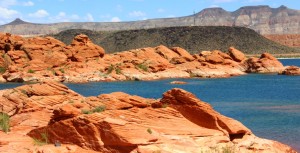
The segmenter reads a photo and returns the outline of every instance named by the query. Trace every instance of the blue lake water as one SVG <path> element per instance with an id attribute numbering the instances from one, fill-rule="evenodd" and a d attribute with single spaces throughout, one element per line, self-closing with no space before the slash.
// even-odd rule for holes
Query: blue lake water
<path id="1" fill-rule="evenodd" d="M 300 61 L 299 63 L 300 59 L 298 58 L 294 58 L 296 59 L 281 59 L 279 60 L 283 63 L 282 64 L 286 66 L 287 65 L 291 65 L 289 66 L 294 65 L 300 67 Z"/>
<path id="2" fill-rule="evenodd" d="M 211 104 L 214 108 L 216 110 L 222 114 L 233 118 L 240 121 L 246 126 L 251 129 L 254 134 L 260 137 L 276 140 L 288 144 L 300 152 L 300 76 L 288 76 L 272 74 L 251 74 L 247 75 L 229 78 L 215 79 L 171 79 L 151 81 L 136 81 L 114 82 L 104 82 L 77 84 L 65 84 L 73 90 L 85 96 L 95 96 L 104 93 L 109 93 L 119 91 L 125 92 L 131 94 L 149 98 L 161 98 L 162 93 L 173 88 L 181 88 L 193 93 L 202 100 Z M 300 59 L 282 59 L 283 65 L 296 65 L 300 66 Z M 21 84 L 1 84 L 0 89 L 11 88 Z M 174 85 L 169 83 L 175 80 L 184 81 L 189 83 L 184 85 Z"/>

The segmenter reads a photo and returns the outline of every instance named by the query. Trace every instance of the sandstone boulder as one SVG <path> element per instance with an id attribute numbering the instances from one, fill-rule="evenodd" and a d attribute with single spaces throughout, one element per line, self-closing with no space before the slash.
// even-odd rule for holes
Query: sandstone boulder
<path id="1" fill-rule="evenodd" d="M 208 55 L 205 57 L 205 61 L 206 61 L 212 64 L 222 64 L 224 62 L 224 58 L 218 54 L 210 54 L 212 55 Z"/>
<path id="2" fill-rule="evenodd" d="M 272 54 L 267 53 L 263 53 L 260 58 L 256 58 L 254 57 L 250 58 L 245 61 L 244 60 L 244 64 L 247 70 L 247 72 L 264 73 L 278 73 L 282 71 L 283 71 L 284 67 L 281 62 L 271 55 Z"/>
<path id="3" fill-rule="evenodd" d="M 181 89 L 175 88 L 171 90 L 170 90 L 163 94 L 163 99 L 162 97 L 161 102 L 164 104 L 170 104 L 168 105 L 178 111 L 189 120 L 194 123 L 202 127 L 219 130 L 223 132 L 227 135 L 231 137 L 231 139 L 232 139 L 237 136 L 241 136 L 242 137 L 247 134 L 251 134 L 251 131 L 239 122 L 236 121 L 230 118 L 224 116 L 220 114 L 213 110 L 211 106 L 207 103 L 203 102 L 200 100 L 196 98 L 196 96 L 188 92 Z M 200 117 L 197 116 L 202 116 Z"/>
<path id="4" fill-rule="evenodd" d="M 201 51 L 199 55 L 201 56 L 205 56 L 210 55 L 213 53 L 210 51 Z"/>
<path id="5" fill-rule="evenodd" d="M 242 52 L 238 50 L 233 47 L 230 47 L 229 50 L 229 54 L 232 59 L 238 62 L 240 62 L 246 59 L 246 57 Z"/>
<path id="6" fill-rule="evenodd" d="M 172 50 L 166 47 L 166 46 L 161 45 L 159 46 L 158 46 L 155 48 L 156 52 L 157 53 L 163 57 L 169 60 L 170 60 L 175 57 L 179 57 L 179 54 L 176 53 Z"/>
<path id="7" fill-rule="evenodd" d="M 290 66 L 286 67 L 281 73 L 280 71 L 280 74 L 287 75 L 300 75 L 300 67 L 294 66 Z"/>
<path id="8" fill-rule="evenodd" d="M 103 48 L 99 46 L 94 44 L 86 35 L 82 34 L 80 34 L 75 37 L 70 45 L 64 49 L 69 50 L 71 50 L 72 54 L 72 56 L 70 57 L 72 61 L 83 62 L 91 58 L 103 57 L 105 53 L 104 49 Z"/>
<path id="9" fill-rule="evenodd" d="M 193 56 L 187 51 L 185 49 L 178 47 L 174 47 L 170 49 L 172 49 L 172 50 L 181 56 L 185 58 L 186 58 L 186 60 L 190 61 L 194 60 Z"/>

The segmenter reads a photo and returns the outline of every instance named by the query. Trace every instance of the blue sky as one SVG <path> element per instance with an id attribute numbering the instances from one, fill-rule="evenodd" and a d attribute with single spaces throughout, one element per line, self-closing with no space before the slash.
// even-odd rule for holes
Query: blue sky
<path id="1" fill-rule="evenodd" d="M 16 18 L 20 18 L 28 22 L 41 23 L 70 22 L 85 22 L 89 21 L 94 22 L 110 22 L 131 21 L 158 18 L 177 17 L 191 15 L 194 11 L 198 12 L 205 8 L 214 7 L 221 7 L 228 11 L 233 11 L 243 6 L 264 5 L 268 5 L 274 8 L 284 5 L 290 8 L 300 10 L 300 0 L 0 0 L 0 24 L 8 23 Z"/>

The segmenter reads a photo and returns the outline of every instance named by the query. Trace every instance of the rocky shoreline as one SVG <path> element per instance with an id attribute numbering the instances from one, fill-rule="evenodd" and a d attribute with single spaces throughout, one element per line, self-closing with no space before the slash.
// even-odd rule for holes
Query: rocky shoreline
<path id="1" fill-rule="evenodd" d="M 175 47 L 169 48 L 163 45 L 152 48 L 143 48 L 110 54 L 106 54 L 103 48 L 92 43 L 90 39 L 85 35 L 80 35 L 76 36 L 71 44 L 67 45 L 51 37 L 44 37 L 22 38 L 23 37 L 7 34 L 0 34 L 0 73 L 0 82 L 36 82 L 51 81 L 80 83 L 85 82 L 108 81 L 139 80 L 149 80 L 169 78 L 179 78 L 202 77 L 206 78 L 227 77 L 247 74 L 248 73 L 280 73 L 286 68 L 275 58 L 271 54 L 265 53 L 258 58 L 254 57 L 247 58 L 242 52 L 232 47 L 225 53 L 219 50 L 207 51 L 202 51 L 197 54 L 192 55 L 184 49 L 179 47 Z"/>
<path id="2" fill-rule="evenodd" d="M 246 127 L 241 123 L 231 118 L 222 115 L 214 110 L 209 104 L 202 101 L 192 94 L 179 88 L 175 88 L 165 92 L 160 99 L 149 99 L 120 92 L 89 97 L 85 97 L 71 90 L 63 84 L 48 81 L 40 83 L 25 85 L 12 89 L 0 90 L 0 108 L 2 108 L 2 112 L 8 115 L 10 128 L 7 133 L 0 131 L 0 152 L 18 153 L 23 152 L 51 152 L 70 153 L 74 152 L 133 153 L 174 152 L 188 152 L 192 153 L 207 152 L 287 152 L 293 153 L 297 152 L 290 147 L 278 142 L 257 137 Z"/>

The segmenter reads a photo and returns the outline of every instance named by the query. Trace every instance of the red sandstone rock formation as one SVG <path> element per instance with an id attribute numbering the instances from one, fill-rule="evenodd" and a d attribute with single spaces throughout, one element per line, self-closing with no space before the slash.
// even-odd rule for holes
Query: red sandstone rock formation
<path id="1" fill-rule="evenodd" d="M 78 82 L 101 81 L 130 80 L 149 80 L 167 78 L 177 78 L 200 77 L 212 78 L 219 77 L 227 77 L 246 74 L 246 72 L 272 73 L 277 73 L 283 70 L 282 64 L 276 59 L 269 54 L 265 53 L 259 58 L 251 58 L 247 59 L 243 53 L 233 47 L 229 48 L 229 53 L 224 53 L 218 50 L 210 51 L 204 51 L 198 54 L 192 55 L 182 48 L 178 47 L 168 48 L 162 45 L 152 48 L 143 48 L 104 55 L 104 49 L 92 43 L 90 39 L 85 35 L 79 35 L 75 37 L 71 45 L 67 46 L 61 42 L 51 37 L 46 37 L 24 38 L 7 34 L 0 34 L 1 41 L 0 44 L 0 66 L 4 72 L 0 78 L 1 82 L 40 82 L 48 80 L 52 80 L 64 82 Z"/>
<path id="2" fill-rule="evenodd" d="M 280 61 L 279 61 L 274 57 L 271 54 L 267 53 L 263 53 L 260 58 L 253 57 L 246 60 L 244 63 L 247 68 L 248 73 L 249 72 L 262 73 L 276 73 L 281 72 L 284 68 L 284 67 Z"/>
<path id="3" fill-rule="evenodd" d="M 246 59 L 245 55 L 240 51 L 232 47 L 229 48 L 229 54 L 231 58 L 232 56 L 232 59 L 238 62 L 240 62 L 244 60 L 245 59 Z"/>
<path id="4" fill-rule="evenodd" d="M 300 75 L 300 67 L 294 66 L 290 66 L 286 67 L 281 73 L 280 71 L 280 74 L 287 75 Z"/>
<path id="5" fill-rule="evenodd" d="M 13 89 L 8 89 L 0 91 L 0 108 L 4 106 L 4 112 L 9 114 L 11 119 L 10 122 L 11 128 L 9 133 L 0 132 L 0 152 L 7 152 L 14 153 L 39 151 L 40 152 L 108 152 L 118 152 L 122 153 L 131 152 L 138 152 L 142 153 L 155 152 L 189 152 L 193 153 L 214 151 L 221 152 L 226 148 L 238 152 L 250 152 L 258 150 L 264 152 L 295 152 L 292 148 L 277 142 L 256 137 L 250 130 L 241 123 L 233 119 L 224 116 L 215 111 L 209 104 L 202 101 L 189 92 L 176 88 L 165 92 L 161 100 L 148 99 L 119 92 L 100 95 L 96 97 L 84 97 L 72 91 L 65 86 L 55 82 L 45 82 L 36 84 L 26 85 Z M 33 138 L 43 140 L 42 135 L 47 135 L 48 145 L 40 146 L 35 146 Z M 62 147 L 54 147 L 54 144 L 59 142 Z"/>
<path id="6" fill-rule="evenodd" d="M 105 53 L 104 49 L 101 47 L 92 43 L 90 39 L 85 35 L 81 34 L 76 36 L 71 44 L 71 45 L 66 47 L 67 52 L 71 52 L 72 53 L 67 56 L 73 61 L 80 62 L 84 62 L 89 59 L 94 58 L 103 57 Z"/>

